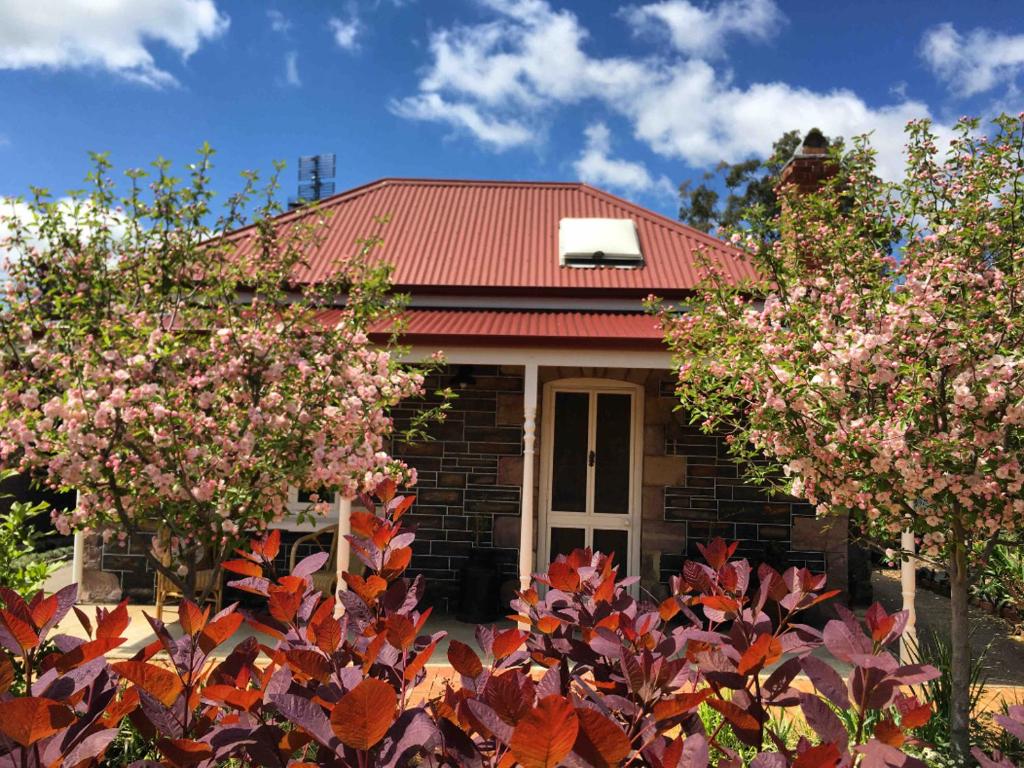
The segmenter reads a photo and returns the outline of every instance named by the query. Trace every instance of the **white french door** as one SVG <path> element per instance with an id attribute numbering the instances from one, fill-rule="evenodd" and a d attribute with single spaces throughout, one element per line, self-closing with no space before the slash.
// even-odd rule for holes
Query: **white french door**
<path id="1" fill-rule="evenodd" d="M 540 564 L 578 548 L 588 547 L 606 553 L 614 552 L 620 575 L 636 575 L 639 571 L 639 529 L 642 404 L 643 389 L 631 383 L 606 380 L 566 380 L 549 383 L 545 389 L 543 410 L 541 535 L 540 540 Z"/>

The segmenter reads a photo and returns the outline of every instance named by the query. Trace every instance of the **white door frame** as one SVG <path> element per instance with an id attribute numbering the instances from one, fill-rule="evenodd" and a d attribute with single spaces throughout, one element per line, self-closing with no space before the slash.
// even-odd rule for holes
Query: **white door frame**
<path id="1" fill-rule="evenodd" d="M 570 514 L 583 517 L 584 513 L 553 514 L 551 510 L 551 487 L 553 471 L 554 417 L 555 392 L 573 392 L 626 394 L 632 395 L 629 512 L 626 516 L 602 515 L 601 520 L 608 524 L 596 527 L 623 528 L 629 532 L 629 573 L 619 572 L 620 578 L 640 574 L 640 558 L 643 440 L 643 411 L 645 390 L 642 385 L 622 380 L 598 378 L 565 378 L 544 383 L 540 448 L 541 460 L 538 519 L 538 567 L 545 568 L 550 561 L 550 522 L 568 524 L 571 520 Z M 579 524 L 593 526 L 594 518 L 587 515 Z M 592 495 L 592 489 L 588 488 L 588 496 Z"/>

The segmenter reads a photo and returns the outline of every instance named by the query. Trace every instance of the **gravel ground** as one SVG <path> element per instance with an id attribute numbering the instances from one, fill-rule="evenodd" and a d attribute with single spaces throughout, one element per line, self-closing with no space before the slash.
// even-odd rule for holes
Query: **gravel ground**
<path id="1" fill-rule="evenodd" d="M 972 632 L 972 652 L 977 654 L 990 645 L 985 664 L 989 682 L 998 685 L 1024 685 L 1024 639 L 1012 636 L 1012 627 L 1008 622 L 994 617 L 973 606 L 969 609 Z M 926 632 L 935 633 L 947 637 L 949 632 L 950 599 L 920 588 L 917 593 L 917 616 L 919 636 Z M 901 609 L 902 603 L 899 570 L 884 569 L 874 571 L 872 580 L 875 598 L 889 611 Z"/>

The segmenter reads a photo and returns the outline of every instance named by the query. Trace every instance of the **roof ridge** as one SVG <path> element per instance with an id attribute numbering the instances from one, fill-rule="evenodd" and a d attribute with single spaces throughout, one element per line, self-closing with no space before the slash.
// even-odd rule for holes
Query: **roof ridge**
<path id="1" fill-rule="evenodd" d="M 614 204 L 625 208 L 652 221 L 665 228 L 683 232 L 697 239 L 709 242 L 716 247 L 739 251 L 724 240 L 685 223 L 640 205 L 613 193 L 585 182 L 580 182 L 581 190 L 597 198 L 601 198 Z"/>

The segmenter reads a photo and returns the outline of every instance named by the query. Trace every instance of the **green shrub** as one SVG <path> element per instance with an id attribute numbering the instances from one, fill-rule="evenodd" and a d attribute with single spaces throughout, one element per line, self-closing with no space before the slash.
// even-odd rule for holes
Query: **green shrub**
<path id="1" fill-rule="evenodd" d="M 0 586 L 9 588 L 22 595 L 30 594 L 39 589 L 55 567 L 54 562 L 38 556 L 37 547 L 40 540 L 51 534 L 38 531 L 30 520 L 48 508 L 45 502 L 36 503 L 14 502 L 6 513 L 0 514 Z M 0 473 L 0 482 L 14 473 L 7 471 Z"/>

